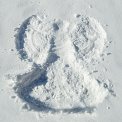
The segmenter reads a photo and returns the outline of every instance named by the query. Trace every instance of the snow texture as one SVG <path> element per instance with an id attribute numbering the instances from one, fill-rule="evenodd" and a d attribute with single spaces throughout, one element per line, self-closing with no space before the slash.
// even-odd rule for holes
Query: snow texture
<path id="1" fill-rule="evenodd" d="M 17 75 L 15 90 L 19 97 L 25 101 L 33 108 L 40 111 L 53 111 L 74 112 L 85 111 L 90 112 L 101 103 L 103 102 L 105 98 L 109 95 L 110 89 L 109 91 L 107 86 L 106 88 L 103 83 L 99 83 L 98 80 L 91 76 L 89 71 L 87 67 L 101 60 L 101 56 L 106 46 L 107 42 L 107 36 L 105 31 L 99 22 L 95 18 L 91 17 L 87 17 L 79 15 L 76 15 L 73 20 L 66 20 L 52 19 L 44 14 L 39 15 L 33 15 L 23 23 L 19 30 L 16 42 L 16 47 L 22 59 L 27 61 L 33 63 L 32 70 L 23 74 Z"/>

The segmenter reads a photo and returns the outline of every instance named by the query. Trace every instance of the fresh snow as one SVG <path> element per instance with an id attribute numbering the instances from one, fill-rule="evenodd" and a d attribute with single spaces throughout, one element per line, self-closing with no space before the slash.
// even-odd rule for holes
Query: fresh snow
<path id="1" fill-rule="evenodd" d="M 122 96 L 121 84 L 122 74 L 121 76 L 122 68 L 122 50 L 121 45 L 122 33 L 122 19 L 121 12 L 122 14 L 121 0 L 74 0 L 68 0 L 64 1 L 60 0 L 4 0 L 0 0 L 0 75 L 0 122 L 47 122 L 51 121 L 56 122 L 82 122 L 122 122 Z"/>
<path id="2" fill-rule="evenodd" d="M 78 111 L 83 109 L 89 112 L 93 111 L 93 108 L 95 108 L 101 103 L 102 103 L 112 90 L 112 88 L 110 92 L 110 86 L 105 83 L 107 82 L 99 81 L 94 77 L 90 73 L 87 67 L 94 64 L 95 66 L 99 62 L 107 45 L 107 36 L 105 31 L 99 22 L 95 19 L 91 17 L 87 17 L 79 15 L 76 16 L 71 20 L 50 19 L 47 15 L 41 13 L 41 15 L 34 15 L 30 17 L 22 24 L 20 30 L 19 28 L 18 35 L 16 41 L 16 47 L 18 51 L 21 58 L 22 59 L 32 63 L 32 69 L 28 73 L 26 72 L 22 74 L 16 76 L 15 82 L 15 90 L 19 97 L 29 104 L 31 108 L 37 107 L 41 111 L 53 111 L 58 112 L 58 111 L 69 112 L 73 112 Z M 42 107 L 48 108 L 43 110 Z"/>

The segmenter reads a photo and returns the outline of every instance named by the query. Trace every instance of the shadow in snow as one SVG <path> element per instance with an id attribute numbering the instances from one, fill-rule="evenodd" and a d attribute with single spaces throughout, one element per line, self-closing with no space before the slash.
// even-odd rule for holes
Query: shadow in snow
<path id="1" fill-rule="evenodd" d="M 17 81 L 18 81 L 14 89 L 15 89 L 15 90 L 19 97 L 29 105 L 30 109 L 32 109 L 36 111 L 49 112 L 49 111 L 53 113 L 56 113 L 61 111 L 65 113 L 80 113 L 78 112 L 85 113 L 83 112 L 91 113 L 93 112 L 95 107 L 90 107 L 80 108 L 64 109 L 56 109 L 49 107 L 43 102 L 31 96 L 30 95 L 30 94 L 34 88 L 34 87 L 42 85 L 45 85 L 46 84 L 48 80 L 47 79 L 47 74 L 46 70 L 48 66 L 49 66 L 51 62 L 52 64 L 52 60 L 48 60 L 50 61 L 46 61 L 49 63 L 46 63 L 44 68 L 41 69 L 41 68 L 37 66 L 34 70 L 28 73 L 26 73 L 22 75 L 18 75 L 17 77 Z M 54 62 L 58 59 L 56 57 L 55 61 L 53 60 Z"/>
<path id="2" fill-rule="evenodd" d="M 45 85 L 47 82 L 47 78 L 46 74 L 47 74 L 45 70 L 43 69 L 42 69 L 37 68 L 33 70 L 33 71 L 23 75 L 18 75 L 17 77 L 18 83 L 15 88 L 15 90 L 19 97 L 29 105 L 31 111 L 32 110 L 39 111 L 46 112 L 44 113 L 51 111 L 49 112 L 56 113 L 62 111 L 62 112 L 67 113 L 80 113 L 78 112 L 85 113 L 83 112 L 92 113 L 94 111 L 94 107 L 77 108 L 67 109 L 56 109 L 49 107 L 43 102 L 31 96 L 30 95 L 30 94 L 34 88 L 34 87 L 42 85 Z"/>
<path id="3" fill-rule="evenodd" d="M 55 52 L 54 47 L 55 49 L 55 34 L 50 41 L 50 48 L 48 56 L 46 62 L 41 66 L 34 64 L 35 65 L 31 72 L 30 72 L 20 75 L 17 76 L 17 81 L 18 81 L 15 87 L 14 86 L 15 91 L 19 97 L 29 105 L 31 109 L 35 110 L 36 111 L 50 112 L 54 113 L 62 111 L 62 112 L 69 113 L 76 113 L 80 112 L 84 113 L 85 112 L 92 113 L 94 111 L 94 107 L 77 108 L 67 109 L 55 109 L 47 106 L 44 102 L 40 101 L 37 99 L 31 96 L 30 95 L 30 94 L 34 88 L 34 87 L 46 84 L 48 80 L 47 79 L 47 69 L 51 64 L 56 62 L 57 61 L 59 57 Z M 16 36 L 16 48 L 19 53 L 21 57 L 21 59 L 27 59 L 27 55 L 25 51 L 24 50 L 24 40 L 25 32 L 27 28 L 27 26 L 31 17 L 27 19 L 26 19 L 21 26 Z M 60 28 L 55 24 L 53 24 L 54 30 L 58 31 L 57 30 Z"/>
<path id="4" fill-rule="evenodd" d="M 20 55 L 20 58 L 23 59 L 27 59 L 27 54 L 24 50 L 24 39 L 26 30 L 30 20 L 33 16 L 36 16 L 34 15 L 30 17 L 25 20 L 22 24 L 18 30 L 17 34 L 15 35 L 16 41 L 15 39 L 15 44 L 16 48 Z"/>

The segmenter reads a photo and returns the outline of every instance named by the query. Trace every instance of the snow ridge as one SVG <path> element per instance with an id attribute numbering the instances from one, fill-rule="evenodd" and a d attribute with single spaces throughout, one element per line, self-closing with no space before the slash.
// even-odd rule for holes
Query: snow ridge
<path id="1" fill-rule="evenodd" d="M 32 62 L 34 64 L 32 70 L 27 73 L 21 75 L 17 75 L 16 91 L 19 96 L 32 106 L 36 106 L 42 110 L 56 110 L 60 110 L 64 111 L 69 110 L 75 110 L 75 108 L 81 108 L 81 112 L 86 107 L 86 111 L 90 108 L 96 107 L 109 95 L 109 90 L 105 88 L 103 84 L 99 84 L 97 80 L 92 76 L 90 74 L 86 66 L 87 65 L 92 65 L 93 62 L 99 61 L 106 45 L 107 41 L 107 37 L 106 33 L 100 23 L 95 19 L 91 17 L 78 16 L 71 21 L 65 21 L 54 19 L 51 20 L 48 16 L 44 15 L 35 15 L 29 18 L 22 36 L 23 44 L 21 48 L 17 48 L 20 54 L 22 53 L 26 54 L 25 59 Z M 91 112 L 91 109 L 88 111 Z"/>

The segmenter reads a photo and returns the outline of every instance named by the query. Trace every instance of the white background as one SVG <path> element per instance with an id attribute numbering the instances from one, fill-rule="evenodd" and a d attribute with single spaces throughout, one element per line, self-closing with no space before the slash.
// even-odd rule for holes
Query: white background
<path id="1" fill-rule="evenodd" d="M 122 27 L 122 0 L 0 0 L 0 122 L 52 122 L 109 122 L 122 122 L 122 88 L 121 90 L 122 84 Z M 113 41 L 108 50 L 113 53 L 106 58 L 103 65 L 108 69 L 107 75 L 113 82 L 115 91 L 117 96 L 115 98 L 111 97 L 98 107 L 95 115 L 89 115 L 85 114 L 77 115 L 55 115 L 51 116 L 47 115 L 48 116 L 38 118 L 38 117 L 36 112 L 29 112 L 21 110 L 22 103 L 17 100 L 11 99 L 11 92 L 9 84 L 10 84 L 10 81 L 5 80 L 5 75 L 9 74 L 19 73 L 27 69 L 28 66 L 26 62 L 22 61 L 18 58 L 17 52 L 15 46 L 15 38 L 14 36 L 16 33 L 15 29 L 19 27 L 25 19 L 32 15 L 45 10 L 46 13 L 52 17 L 57 18 L 64 19 L 62 20 L 71 19 L 76 14 L 81 14 L 93 17 L 100 21 L 107 33 L 109 41 Z M 110 109 L 107 109 L 107 106 L 110 106 Z M 11 51 L 12 48 L 15 51 Z"/>

